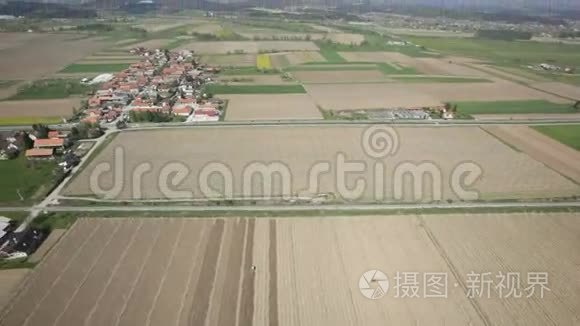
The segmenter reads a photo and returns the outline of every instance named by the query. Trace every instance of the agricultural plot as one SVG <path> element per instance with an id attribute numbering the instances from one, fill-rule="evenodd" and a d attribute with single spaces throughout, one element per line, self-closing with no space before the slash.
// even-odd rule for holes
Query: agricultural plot
<path id="1" fill-rule="evenodd" d="M 28 205 L 44 197 L 50 188 L 51 183 L 54 177 L 52 172 L 57 164 L 51 161 L 40 161 L 30 162 L 22 154 L 17 158 L 12 160 L 4 160 L 0 161 L 0 173 L 2 177 L 0 180 L 0 205 L 10 206 L 15 205 L 19 206 L 24 205 Z"/>
<path id="2" fill-rule="evenodd" d="M 183 49 L 192 50 L 197 53 L 204 54 L 235 54 L 280 51 L 318 51 L 318 47 L 314 43 L 306 41 L 298 41 L 294 42 L 288 41 L 225 41 L 223 42 L 194 42 L 179 46 L 177 50 Z"/>
<path id="3" fill-rule="evenodd" d="M 299 33 L 276 30 L 258 29 L 248 31 L 246 30 L 237 33 L 240 35 L 248 39 L 255 40 L 272 40 L 295 41 L 312 41 L 324 39 L 325 35 L 320 33 Z"/>
<path id="4" fill-rule="evenodd" d="M 302 52 L 294 52 L 286 54 L 285 55 L 286 58 L 290 65 L 299 65 L 307 63 L 320 62 L 324 62 L 325 60 L 320 54 L 319 52 L 313 51 L 306 51 Z"/>
<path id="5" fill-rule="evenodd" d="M 249 85 L 235 85 L 215 84 L 211 84 L 206 86 L 206 91 L 212 94 L 301 94 L 306 92 L 302 85 L 294 84 L 264 85 L 257 85 L 253 84 Z"/>
<path id="6" fill-rule="evenodd" d="M 220 24 L 214 23 L 206 23 L 196 26 L 194 26 L 191 31 L 194 33 L 207 34 L 216 35 L 220 34 L 223 30 L 222 26 Z"/>
<path id="7" fill-rule="evenodd" d="M 537 100 L 543 100 L 555 103 L 568 103 L 570 102 L 560 97 L 529 88 L 519 84 L 507 81 L 498 81 L 492 82 L 468 83 L 461 83 L 450 85 L 439 83 L 421 83 L 413 84 L 411 88 L 415 91 L 431 95 L 443 101 L 514 101 Z"/>
<path id="8" fill-rule="evenodd" d="M 523 120 L 536 120 L 540 121 L 555 120 L 561 120 L 576 121 L 580 122 L 580 113 L 541 113 L 511 114 L 505 114 L 475 114 L 471 115 L 474 119 L 483 121 L 488 120 L 498 121 L 499 120 L 507 121 L 512 120 L 512 121 Z"/>
<path id="9" fill-rule="evenodd" d="M 210 163 L 222 162 L 232 174 L 232 197 L 252 197 L 267 198 L 290 194 L 310 196 L 320 193 L 333 193 L 342 198 L 364 202 L 371 201 L 399 202 L 430 201 L 434 198 L 457 200 L 458 196 L 451 188 L 450 175 L 463 162 L 474 162 L 483 173 L 469 189 L 477 191 L 481 200 L 530 198 L 565 197 L 580 194 L 580 186 L 523 153 L 517 152 L 481 129 L 474 127 L 421 128 L 415 127 L 395 128 L 400 143 L 397 154 L 380 159 L 386 166 L 384 188 L 376 183 L 377 178 L 372 169 L 345 175 L 345 183 L 351 187 L 356 179 L 365 180 L 366 187 L 356 194 L 341 192 L 337 186 L 336 164 L 339 153 L 344 153 L 347 159 L 366 163 L 369 168 L 376 161 L 367 155 L 369 149 L 362 145 L 365 128 L 352 126 L 302 127 L 266 127 L 254 126 L 250 128 L 243 127 L 163 130 L 123 133 L 114 139 L 65 189 L 63 195 L 106 197 L 112 199 L 196 198 L 207 199 L 199 186 L 201 181 L 197 180 L 200 171 Z M 393 181 L 397 167 L 404 162 L 432 162 L 440 175 L 441 183 L 440 193 L 427 185 L 413 194 L 412 178 L 406 178 L 399 183 Z M 100 163 L 112 164 L 119 147 L 124 150 L 124 171 L 133 171 L 141 163 L 148 162 L 152 164 L 152 171 L 142 176 L 141 183 L 131 182 L 132 172 L 117 177 L 108 172 L 99 177 L 100 189 L 112 189 L 114 179 L 124 187 L 106 195 L 90 185 L 91 174 Z M 242 177 L 246 166 L 253 162 L 280 162 L 286 166 L 291 177 L 283 183 L 277 179 L 271 186 L 271 191 L 264 190 L 260 181 L 244 182 Z M 170 162 L 186 162 L 185 174 L 178 184 L 168 185 L 173 192 L 159 185 L 160 170 Z M 313 187 L 309 170 L 319 162 L 330 162 L 330 172 L 319 175 Z M 206 181 L 219 193 L 224 190 L 224 179 L 217 175 Z M 141 150 L 144 145 L 164 149 L 164 155 Z M 211 198 L 219 195 L 204 193 Z M 233 112 L 244 112 L 234 107 Z M 378 186 L 383 192 L 374 191 Z M 192 151 L 191 143 L 197 144 Z"/>
<path id="10" fill-rule="evenodd" d="M 0 310 L 2 310 L 10 301 L 15 294 L 18 287 L 25 278 L 29 274 L 30 270 L 28 269 L 8 269 L 6 270 L 0 270 Z"/>
<path id="11" fill-rule="evenodd" d="M 324 38 L 331 41 L 336 43 L 350 45 L 350 44 L 357 45 L 357 46 L 361 44 L 365 39 L 366 38 L 362 35 L 358 34 L 346 33 L 328 33 Z"/>
<path id="12" fill-rule="evenodd" d="M 170 39 L 151 39 L 153 40 L 149 40 L 142 42 L 139 43 L 128 45 L 127 46 L 120 48 L 124 50 L 129 50 L 133 48 L 140 47 L 146 48 L 149 49 L 154 49 L 163 48 L 170 44 L 173 41 Z"/>
<path id="13" fill-rule="evenodd" d="M 62 116 L 67 117 L 71 116 L 73 107 L 79 108 L 81 100 L 80 98 L 70 97 L 72 98 L 45 100 L 29 100 L 7 101 L 0 101 L 0 118 L 13 117 L 58 117 Z"/>
<path id="14" fill-rule="evenodd" d="M 573 325 L 578 312 L 579 286 L 574 280 L 578 257 L 566 255 L 578 246 L 579 220 L 572 214 L 523 214 L 405 216 L 341 218 L 227 219 L 144 219 L 126 218 L 80 219 L 50 253 L 45 262 L 36 268 L 27 283 L 2 314 L 0 322 L 5 326 L 35 325 L 244 325 L 374 325 L 394 323 L 398 325 L 428 324 L 438 319 L 450 325 L 512 325 L 517 323 Z M 496 274 L 518 271 L 523 279 L 516 289 L 529 295 L 527 274 L 533 272 L 548 272 L 548 285 L 540 299 L 539 284 L 531 298 L 508 297 L 497 284 Z M 373 268 L 385 273 L 391 285 L 377 301 L 365 298 L 359 288 L 359 278 Z M 481 295 L 470 295 L 469 273 L 492 273 L 492 286 Z M 418 297 L 407 297 L 395 279 L 401 273 L 418 273 Z M 427 297 L 422 290 L 427 287 L 424 277 L 432 273 L 446 278 L 441 284 L 439 298 Z"/>
<path id="15" fill-rule="evenodd" d="M 54 34 L 14 33 L 0 33 L 0 42 L 2 49 L 0 56 L 0 70 L 2 73 L 2 79 L 9 80 L 32 80 L 55 73 L 64 67 L 83 58 L 90 54 L 98 51 L 107 45 L 105 42 L 89 38 L 79 39 L 78 35 L 64 34 Z"/>
<path id="16" fill-rule="evenodd" d="M 268 54 L 259 54 L 256 59 L 256 68 L 261 71 L 267 71 L 272 69 L 272 63 Z"/>
<path id="17" fill-rule="evenodd" d="M 217 81 L 221 84 L 232 85 L 287 85 L 295 82 L 292 80 L 287 80 L 283 79 L 280 75 L 267 74 L 257 75 L 224 76 L 220 77 Z"/>
<path id="18" fill-rule="evenodd" d="M 533 127 L 538 131 L 570 147 L 580 151 L 580 125 L 563 125 L 561 126 L 539 126 Z"/>
<path id="19" fill-rule="evenodd" d="M 338 110 L 368 109 L 379 108 L 398 108 L 405 107 L 410 108 L 433 107 L 442 105 L 441 100 L 427 93 L 414 90 L 412 85 L 390 83 L 362 84 L 350 83 L 352 84 L 310 84 L 305 86 L 307 91 L 312 97 L 316 103 L 325 109 Z"/>
<path id="20" fill-rule="evenodd" d="M 464 38 L 470 38 L 474 36 L 474 33 L 459 32 L 438 30 L 428 30 L 416 29 L 394 28 L 387 28 L 386 31 L 395 35 L 411 36 L 432 37 L 448 37 L 453 38 L 451 37 Z"/>
<path id="21" fill-rule="evenodd" d="M 339 52 L 338 54 L 348 62 L 361 62 L 380 63 L 384 62 L 397 64 L 410 67 L 415 62 L 414 58 L 401 53 L 395 52 Z"/>
<path id="22" fill-rule="evenodd" d="M 563 66 L 569 66 L 576 67 L 580 65 L 580 59 L 577 54 L 580 50 L 580 45 L 558 44 L 553 44 L 534 42 L 515 42 L 474 38 L 443 38 L 421 37 L 410 36 L 405 38 L 412 42 L 443 53 L 473 57 L 504 64 L 512 65 L 515 64 L 519 65 L 537 64 L 545 62 L 548 57 L 555 64 Z"/>
<path id="23" fill-rule="evenodd" d="M 154 33 L 176 28 L 185 25 L 191 24 L 191 20 L 184 19 L 180 21 L 174 17 L 170 19 L 159 19 L 155 18 L 141 19 L 139 24 L 135 25 L 134 27 L 143 29 L 150 33 Z"/>
<path id="24" fill-rule="evenodd" d="M 256 54 L 231 54 L 229 55 L 205 55 L 200 58 L 201 62 L 212 65 L 224 66 L 239 67 L 254 67 L 256 63 Z"/>
<path id="25" fill-rule="evenodd" d="M 436 58 L 414 58 L 408 62 L 411 66 L 421 73 L 429 75 L 442 75 L 459 76 L 486 77 L 490 77 L 490 75 L 479 70 L 455 63 L 451 60 L 440 59 Z"/>
<path id="26" fill-rule="evenodd" d="M 547 82 L 543 83 L 532 83 L 531 86 L 538 89 L 567 98 L 574 101 L 580 101 L 580 87 L 576 86 L 568 85 L 563 83 L 553 82 Z"/>
<path id="27" fill-rule="evenodd" d="M 228 105 L 226 119 L 227 121 L 258 120 L 277 120 L 300 119 L 321 119 L 320 113 L 308 95 L 302 94 L 286 94 L 282 95 L 234 95 L 222 96 L 228 100 Z"/>
<path id="28" fill-rule="evenodd" d="M 97 63 L 78 63 L 72 64 L 66 67 L 58 73 L 68 74 L 71 73 L 111 73 L 120 71 L 125 69 L 129 67 L 130 63 Z"/>
<path id="29" fill-rule="evenodd" d="M 544 113 L 550 115 L 550 114 L 573 113 L 577 112 L 572 103 L 553 103 L 542 100 L 529 100 L 527 101 L 492 101 L 470 102 L 463 102 L 453 103 L 458 105 L 458 110 L 463 113 L 471 115 L 478 114 L 533 114 Z"/>
<path id="30" fill-rule="evenodd" d="M 580 184 L 580 167 L 577 163 L 580 158 L 580 139 L 578 135 L 579 126 L 544 126 L 536 127 L 538 131 L 525 126 L 486 126 L 485 130 L 514 147 L 540 162 Z M 548 137 L 553 135 L 555 139 Z"/>
<path id="31" fill-rule="evenodd" d="M 491 83 L 492 81 L 488 79 L 472 77 L 467 77 L 445 76 L 432 76 L 424 75 L 420 76 L 406 75 L 400 75 L 398 76 L 389 76 L 393 79 L 399 82 L 406 83 Z"/>
<path id="32" fill-rule="evenodd" d="M 382 82 L 389 81 L 384 74 L 377 70 L 364 70 L 362 71 L 297 71 L 292 73 L 292 76 L 296 79 L 306 84 L 319 83 L 346 83 L 369 82 Z"/>
<path id="33" fill-rule="evenodd" d="M 78 79 L 44 79 L 21 85 L 16 94 L 8 99 L 9 100 L 52 99 L 67 98 L 73 96 L 83 96 L 90 92 L 93 88 L 89 86 L 81 84 Z"/>

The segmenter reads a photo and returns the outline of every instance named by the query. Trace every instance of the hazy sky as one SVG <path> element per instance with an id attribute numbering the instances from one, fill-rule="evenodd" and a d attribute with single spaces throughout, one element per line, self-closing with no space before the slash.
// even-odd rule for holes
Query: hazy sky
<path id="1" fill-rule="evenodd" d="M 580 9 L 580 0 L 384 0 L 385 3 L 404 4 L 427 4 L 439 7 L 474 7 L 481 8 L 496 7 L 517 9 L 528 8 L 535 8 L 556 9 L 569 8 Z"/>

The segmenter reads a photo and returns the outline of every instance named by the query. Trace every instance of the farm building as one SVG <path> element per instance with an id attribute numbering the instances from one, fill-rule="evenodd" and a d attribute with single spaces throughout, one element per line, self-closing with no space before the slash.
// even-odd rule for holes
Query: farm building
<path id="1" fill-rule="evenodd" d="M 30 160 L 50 159 L 54 159 L 53 158 L 54 149 L 50 148 L 34 148 L 26 151 L 25 154 L 26 158 Z"/>

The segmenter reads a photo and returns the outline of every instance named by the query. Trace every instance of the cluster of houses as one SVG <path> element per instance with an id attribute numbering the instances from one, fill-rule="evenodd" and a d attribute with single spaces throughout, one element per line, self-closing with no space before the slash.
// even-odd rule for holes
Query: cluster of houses
<path id="1" fill-rule="evenodd" d="M 46 160 L 54 160 L 59 158 L 59 166 L 65 173 L 80 163 L 80 159 L 70 148 L 72 144 L 68 132 L 44 129 L 43 131 L 35 130 L 31 132 L 23 131 L 10 132 L 2 136 L 0 143 L 0 160 L 15 159 L 23 153 L 27 160 L 33 161 Z"/>
<path id="2" fill-rule="evenodd" d="M 142 61 L 132 64 L 126 69 L 116 74 L 109 80 L 101 84 L 99 88 L 88 100 L 88 107 L 83 111 L 82 122 L 91 123 L 112 123 L 131 120 L 132 113 L 147 112 L 152 112 L 170 117 L 175 121 L 191 122 L 218 121 L 222 112 L 220 100 L 208 99 L 206 94 L 203 94 L 203 85 L 212 79 L 213 74 L 219 70 L 212 67 L 202 66 L 198 64 L 191 51 L 184 50 L 176 52 L 161 50 L 149 50 L 142 48 L 136 48 L 129 52 L 143 57 Z"/>

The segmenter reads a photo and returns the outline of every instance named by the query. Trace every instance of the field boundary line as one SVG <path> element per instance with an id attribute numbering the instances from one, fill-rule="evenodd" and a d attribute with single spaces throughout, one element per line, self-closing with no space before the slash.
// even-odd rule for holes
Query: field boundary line
<path id="1" fill-rule="evenodd" d="M 196 254 L 196 259 L 192 259 L 190 266 L 188 270 L 188 278 L 180 301 L 180 305 L 175 323 L 176 326 L 178 326 L 181 320 L 181 316 L 185 307 L 185 300 L 187 296 L 190 291 L 191 283 L 192 276 L 196 266 L 195 262 L 197 258 L 201 258 L 199 253 L 202 253 L 200 249 Z M 201 232 L 196 243 L 196 247 L 200 247 L 203 249 L 203 254 L 205 251 L 206 244 L 204 241 L 208 240 L 205 232 Z M 206 227 L 202 226 L 202 230 L 200 231 L 205 231 Z"/>
<path id="2" fill-rule="evenodd" d="M 468 289 L 458 270 L 445 250 L 429 227 L 427 225 L 422 215 L 417 215 L 416 218 L 418 221 L 420 226 L 423 230 L 439 255 L 443 260 L 451 272 L 464 293 L 468 294 Z M 491 326 L 492 324 L 489 318 L 477 300 L 466 295 L 466 298 L 481 320 L 486 326 Z"/>
<path id="3" fill-rule="evenodd" d="M 98 308 L 100 302 L 104 296 L 111 283 L 114 276 L 118 270 L 121 264 L 124 260 L 126 256 L 128 251 L 132 246 L 136 238 L 144 223 L 141 219 L 139 222 L 139 226 L 137 227 L 128 244 L 124 249 L 121 256 L 113 268 L 110 276 L 103 288 L 91 310 L 87 315 L 84 320 L 83 325 L 88 325 L 94 314 Z"/>
<path id="4" fill-rule="evenodd" d="M 573 98 L 563 95 L 559 94 L 539 88 L 533 86 L 520 80 L 509 78 L 500 74 L 496 74 L 485 70 L 480 68 L 475 65 L 465 64 L 459 64 L 461 65 L 468 68 L 472 68 L 485 73 L 489 74 L 494 77 L 509 81 L 526 87 L 537 91 L 564 99 L 571 101 L 578 101 L 578 99 Z"/>
<path id="5" fill-rule="evenodd" d="M 67 301 L 64 308 L 54 321 L 53 325 L 59 325 L 59 321 L 66 312 L 75 298 L 79 291 L 85 283 L 88 278 L 95 267 L 105 252 L 105 248 L 109 246 L 111 242 L 120 229 L 123 224 L 121 221 L 116 227 L 107 240 L 101 247 L 99 253 L 90 266 L 87 272 L 84 276 L 80 283 L 78 284 L 73 293 Z"/>
<path id="6" fill-rule="evenodd" d="M 238 304 L 238 307 L 236 324 L 241 326 L 253 324 L 254 318 L 255 276 L 254 272 L 249 272 L 249 270 L 253 261 L 253 257 L 255 226 L 256 218 L 249 218 L 247 223 L 246 240 L 243 253 L 244 255 L 243 265 L 244 269 L 243 277 L 241 283 L 242 288 L 239 294 L 240 296 L 237 302 L 243 303 L 245 285 L 249 285 L 247 288 L 250 292 L 248 296 L 248 306 L 247 310 L 243 310 L 241 304 Z"/>
<path id="7" fill-rule="evenodd" d="M 248 238 L 249 234 L 248 234 L 250 226 L 249 223 L 249 218 L 247 224 L 246 222 L 244 233 L 244 241 L 242 249 L 242 263 L 240 267 L 241 271 L 241 275 L 239 283 L 240 289 L 237 294 L 237 301 L 236 312 L 235 325 L 239 325 L 240 318 L 241 312 L 241 300 L 243 296 L 243 290 L 244 290 L 243 286 L 247 273 L 245 269 L 246 263 L 247 263 L 246 259 L 248 243 Z"/>
<path id="8" fill-rule="evenodd" d="M 30 319 L 35 313 L 37 311 L 41 304 L 48 296 L 56 284 L 59 282 L 66 270 L 68 270 L 72 264 L 73 261 L 77 259 L 80 254 L 89 241 L 96 233 L 101 228 L 101 224 L 98 224 L 92 231 L 89 236 L 86 237 L 82 245 L 78 247 L 75 253 L 60 272 L 56 278 L 54 279 L 46 293 L 42 297 L 36 304 L 23 323 L 23 326 L 27 325 Z"/>
<path id="9" fill-rule="evenodd" d="M 127 307 L 128 303 L 131 298 L 138 283 L 141 279 L 144 270 L 146 265 L 149 260 L 154 248 L 157 246 L 160 237 L 161 231 L 161 227 L 156 228 L 157 233 L 154 241 L 152 246 L 150 247 L 146 256 L 142 263 L 133 283 L 129 291 L 129 293 L 124 303 L 120 312 L 116 317 L 115 326 L 118 326 L 125 311 Z M 156 223 L 158 227 L 160 223 Z M 163 220 L 165 219 L 160 219 Z"/>
<path id="10" fill-rule="evenodd" d="M 193 297 L 192 309 L 189 314 L 188 319 L 188 325 L 199 325 L 206 324 L 215 283 L 217 266 L 223 246 L 222 246 L 224 235 L 226 232 L 226 222 L 222 219 L 217 219 L 211 229 L 202 262 L 200 273 L 197 282 Z M 200 290 L 200 284 L 206 280 L 210 284 L 206 284 L 208 293 L 201 293 L 205 290 L 202 285 Z M 216 248 L 213 246 L 217 246 L 217 252 L 213 252 Z M 200 313 L 201 317 L 197 317 L 197 313 Z M 194 308 L 201 307 L 198 311 Z M 197 319 L 201 319 L 199 323 L 197 323 Z"/>
<path id="11" fill-rule="evenodd" d="M 269 317 L 268 321 L 270 326 L 279 326 L 278 293 L 277 284 L 278 286 L 277 269 L 277 223 L 275 219 L 271 219 L 269 222 L 270 235 L 269 240 L 269 272 L 270 276 L 269 281 Z"/>
<path id="12" fill-rule="evenodd" d="M 149 326 L 151 321 L 151 316 L 156 305 L 160 294 L 163 288 L 163 286 L 167 277 L 167 273 L 174 260 L 176 250 L 178 246 L 178 243 L 180 243 L 182 238 L 185 222 L 185 220 L 181 220 L 181 226 L 180 228 L 172 249 L 170 258 L 164 269 L 163 275 L 153 300 L 152 306 L 148 313 L 145 325 Z"/>
<path id="13" fill-rule="evenodd" d="M 50 257 L 54 256 L 59 250 L 58 250 L 64 240 L 70 236 L 79 223 L 78 221 L 73 224 L 57 242 L 52 246 L 44 257 L 40 261 L 30 273 L 23 279 L 15 290 L 13 295 L 8 305 L 5 306 L 1 313 L 0 318 L 1 322 L 11 310 L 15 303 L 17 298 L 19 298 L 22 293 L 32 286 L 32 283 L 38 278 L 40 273 L 39 271 L 40 267 L 44 265 L 48 261 Z"/>

